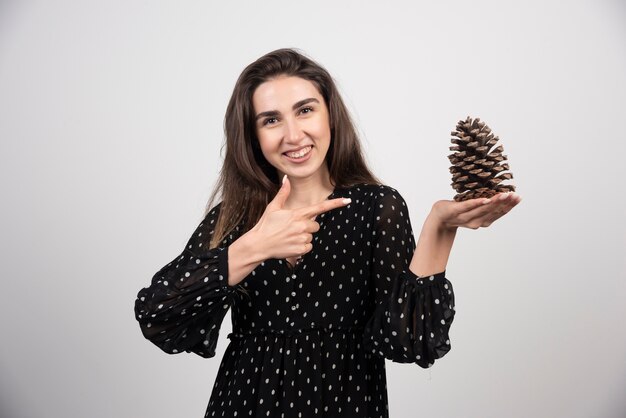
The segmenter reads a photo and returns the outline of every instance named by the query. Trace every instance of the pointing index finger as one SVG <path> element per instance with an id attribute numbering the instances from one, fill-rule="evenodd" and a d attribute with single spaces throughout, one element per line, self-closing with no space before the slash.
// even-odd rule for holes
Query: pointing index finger
<path id="1" fill-rule="evenodd" d="M 321 214 L 334 209 L 345 206 L 351 203 L 351 198 L 334 198 L 336 199 L 329 200 L 307 207 L 299 209 L 299 213 L 303 216 L 309 218 L 313 218 Z"/>

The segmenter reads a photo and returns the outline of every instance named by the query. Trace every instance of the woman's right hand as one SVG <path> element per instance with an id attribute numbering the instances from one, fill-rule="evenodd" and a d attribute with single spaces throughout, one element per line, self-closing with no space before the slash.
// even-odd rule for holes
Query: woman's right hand
<path id="1" fill-rule="evenodd" d="M 296 209 L 283 209 L 290 192 L 290 182 L 286 176 L 282 185 L 275 197 L 268 205 L 258 222 L 249 232 L 255 239 L 262 251 L 265 259 L 273 258 L 282 259 L 301 256 L 311 251 L 312 247 L 313 234 L 319 230 L 320 226 L 314 219 L 318 215 L 336 208 L 345 206 L 350 203 L 350 199 L 338 198 L 321 202 L 307 207 Z"/>
<path id="2" fill-rule="evenodd" d="M 290 192 L 290 181 L 286 178 L 274 199 L 269 203 L 260 219 L 254 227 L 232 243 L 228 250 L 228 285 L 233 286 L 239 283 L 263 261 L 271 258 L 282 259 L 301 256 L 312 250 L 312 244 L 313 234 L 319 230 L 320 226 L 314 219 L 318 215 L 336 208 L 348 205 L 351 199 L 337 198 L 306 207 L 292 210 L 283 208 Z"/>

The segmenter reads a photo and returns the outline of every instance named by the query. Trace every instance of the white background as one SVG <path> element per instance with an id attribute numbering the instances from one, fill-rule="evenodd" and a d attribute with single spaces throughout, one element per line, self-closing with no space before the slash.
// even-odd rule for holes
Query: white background
<path id="1" fill-rule="evenodd" d="M 203 417 L 230 326 L 226 320 L 215 359 L 206 360 L 190 354 L 167 356 L 142 337 L 133 312 L 134 297 L 160 267 L 176 257 L 198 224 L 219 169 L 224 109 L 238 75 L 247 63 L 279 47 L 299 47 L 325 66 L 335 77 L 361 131 L 366 154 L 376 174 L 401 192 L 409 204 L 416 236 L 433 202 L 453 197 L 448 169 L 450 131 L 468 115 L 481 117 L 500 137 L 523 202 L 508 215 L 485 230 L 460 229 L 446 270 L 457 296 L 457 316 L 451 331 L 452 351 L 431 369 L 387 363 L 391 417 L 626 417 L 626 344 L 624 178 L 626 104 L 626 7 L 622 1 L 411 1 L 221 2 L 199 1 L 19 1 L 0 0 L 0 182 L 1 186 L 0 407 L 1 418 L 64 417 Z"/>

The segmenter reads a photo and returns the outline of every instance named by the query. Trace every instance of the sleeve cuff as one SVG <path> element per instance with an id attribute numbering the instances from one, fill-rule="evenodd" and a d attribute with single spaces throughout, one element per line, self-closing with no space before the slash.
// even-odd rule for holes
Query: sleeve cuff
<path id="1" fill-rule="evenodd" d="M 236 291 L 236 286 L 229 285 L 228 279 L 229 275 L 228 252 L 228 246 L 220 249 L 218 256 L 218 272 L 220 285 L 227 290 L 232 291 Z"/>
<path id="2" fill-rule="evenodd" d="M 408 278 L 417 282 L 418 285 L 428 286 L 428 285 L 440 283 L 445 282 L 446 278 L 445 276 L 446 270 L 432 275 L 424 276 L 419 276 L 412 272 L 411 270 L 407 269 L 404 274 Z"/>

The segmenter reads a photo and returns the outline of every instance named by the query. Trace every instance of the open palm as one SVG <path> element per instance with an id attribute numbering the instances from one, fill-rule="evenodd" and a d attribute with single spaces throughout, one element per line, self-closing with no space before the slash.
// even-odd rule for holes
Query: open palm
<path id="1" fill-rule="evenodd" d="M 449 228 L 462 227 L 473 229 L 477 229 L 481 227 L 487 227 L 506 214 L 521 201 L 521 196 L 514 192 L 507 193 L 499 193 L 488 199 L 482 198 L 472 199 L 462 202 L 458 202 L 451 200 L 441 200 L 436 202 L 433 206 L 432 212 L 437 216 L 444 226 Z"/>

